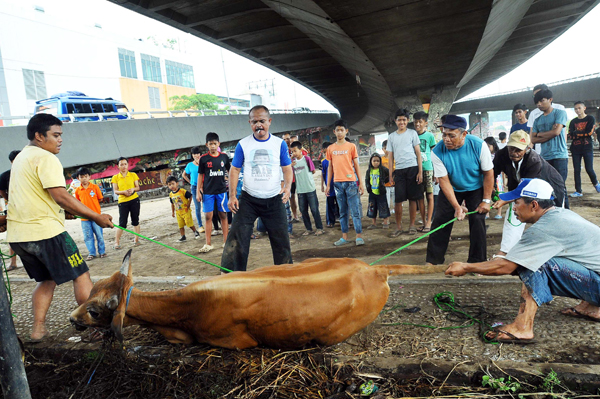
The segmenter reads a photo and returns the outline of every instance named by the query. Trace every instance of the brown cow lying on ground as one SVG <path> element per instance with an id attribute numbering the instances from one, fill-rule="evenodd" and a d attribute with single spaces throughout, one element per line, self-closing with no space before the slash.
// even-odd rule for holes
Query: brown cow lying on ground
<path id="1" fill-rule="evenodd" d="M 418 274 L 442 272 L 446 266 L 412 266 L 406 265 L 370 266 L 361 261 L 347 258 L 311 259 L 295 265 L 268 266 L 247 272 L 235 272 L 206 279 L 176 290 L 156 292 L 143 292 L 133 288 L 130 250 L 125 257 L 120 272 L 96 283 L 87 301 L 71 313 L 70 321 L 77 326 L 104 328 L 111 328 L 122 342 L 122 327 L 132 325 L 144 325 L 161 333 L 169 342 L 190 344 L 195 341 L 221 347 L 243 349 L 261 345 L 273 348 L 297 348 L 309 344 L 332 345 L 343 341 L 375 320 L 386 303 L 389 293 L 388 276 L 394 274 Z M 128 292 L 131 296 L 127 305 Z"/>

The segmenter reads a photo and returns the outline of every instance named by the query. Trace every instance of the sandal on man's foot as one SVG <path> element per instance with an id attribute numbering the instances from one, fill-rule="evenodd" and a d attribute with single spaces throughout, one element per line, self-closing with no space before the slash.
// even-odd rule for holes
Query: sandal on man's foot
<path id="1" fill-rule="evenodd" d="M 343 239 L 345 238 L 341 238 L 332 245 L 337 246 L 341 246 L 352 243 L 350 241 Z"/>
<path id="2" fill-rule="evenodd" d="M 315 234 L 315 236 L 319 236 L 324 234 L 325 233 L 324 230 L 320 229 L 322 230 L 317 230 Z"/>
<path id="3" fill-rule="evenodd" d="M 106 258 L 107 256 L 107 254 L 105 253 L 103 254 L 102 254 L 98 257 L 102 258 Z"/>
<path id="4" fill-rule="evenodd" d="M 207 253 L 214 249 L 215 248 L 211 245 L 209 245 L 205 244 L 199 251 L 199 253 Z"/>
<path id="5" fill-rule="evenodd" d="M 586 314 L 579 311 L 574 307 L 570 308 L 567 308 L 560 311 L 561 314 L 572 317 L 581 318 L 589 320 L 596 322 L 600 322 L 600 319 L 591 316 Z"/>
<path id="6" fill-rule="evenodd" d="M 141 242 L 139 241 L 135 241 L 133 245 L 135 247 L 141 246 Z"/>
<path id="7" fill-rule="evenodd" d="M 12 265 L 5 269 L 7 273 L 8 272 L 9 272 L 17 269 L 17 265 Z"/>
<path id="8" fill-rule="evenodd" d="M 415 235 L 417 233 L 417 229 L 414 227 L 410 227 L 408 231 L 408 234 L 411 235 Z"/>
<path id="9" fill-rule="evenodd" d="M 396 230 L 388 236 L 391 238 L 395 238 L 401 235 L 404 232 L 401 230 Z"/>
<path id="10" fill-rule="evenodd" d="M 302 232 L 302 236 L 307 236 L 315 234 L 312 232 L 314 231 L 309 230 L 305 231 L 303 234 Z"/>
<path id="11" fill-rule="evenodd" d="M 113 246 L 114 250 L 118 250 L 122 249 L 121 245 L 119 244 L 117 244 Z"/>
<path id="12" fill-rule="evenodd" d="M 378 227 L 377 225 L 371 224 L 373 225 L 369 225 L 367 228 L 367 230 L 371 230 L 379 228 Z"/>
<path id="13" fill-rule="evenodd" d="M 419 232 L 421 232 L 426 233 L 431 231 L 431 228 L 430 227 L 426 227 L 424 226 L 416 230 Z"/>
<path id="14" fill-rule="evenodd" d="M 537 342 L 534 338 L 526 339 L 528 338 L 520 338 L 514 335 L 509 332 L 502 330 L 496 327 L 491 332 L 496 334 L 492 337 L 488 337 L 487 333 L 483 342 L 493 344 L 498 343 L 513 344 L 526 345 L 533 344 Z M 499 334 L 504 334 L 510 338 L 498 338 Z"/>
<path id="15" fill-rule="evenodd" d="M 390 224 L 388 223 L 383 223 L 382 225 L 382 229 L 388 229 L 390 228 Z"/>
<path id="16" fill-rule="evenodd" d="M 95 257 L 95 256 L 90 254 L 90 256 L 89 254 L 86 258 L 86 261 L 90 261 L 96 258 Z"/>

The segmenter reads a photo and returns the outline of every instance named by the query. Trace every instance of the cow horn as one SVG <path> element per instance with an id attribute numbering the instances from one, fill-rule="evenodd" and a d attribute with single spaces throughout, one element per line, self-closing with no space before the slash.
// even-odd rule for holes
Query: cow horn
<path id="1" fill-rule="evenodd" d="M 123 259 L 123 262 L 120 271 L 121 274 L 126 276 L 130 276 L 131 272 L 131 257 L 132 249 L 130 249 L 127 253 Z"/>

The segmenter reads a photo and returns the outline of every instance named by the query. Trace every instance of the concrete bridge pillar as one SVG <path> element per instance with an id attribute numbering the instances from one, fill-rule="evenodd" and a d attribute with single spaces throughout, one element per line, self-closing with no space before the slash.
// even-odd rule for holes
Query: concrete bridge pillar
<path id="1" fill-rule="evenodd" d="M 429 125 L 430 129 L 433 128 L 433 124 L 437 122 L 435 121 L 442 116 L 449 113 L 451 107 L 460 89 L 456 87 L 443 87 L 438 90 L 434 91 L 431 96 L 430 106 L 428 111 L 429 117 Z"/>
<path id="2" fill-rule="evenodd" d="M 485 111 L 478 114 L 474 112 L 469 115 L 469 128 L 471 128 L 478 123 L 477 128 L 476 126 L 470 133 L 481 138 L 485 138 L 490 135 L 489 128 L 489 114 Z"/>

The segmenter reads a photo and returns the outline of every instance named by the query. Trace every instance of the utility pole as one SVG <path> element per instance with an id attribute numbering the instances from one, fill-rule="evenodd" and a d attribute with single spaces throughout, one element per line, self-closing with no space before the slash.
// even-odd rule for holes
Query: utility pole
<path id="1" fill-rule="evenodd" d="M 220 50 L 222 62 L 222 67 L 225 81 L 226 91 L 228 103 L 231 107 L 231 102 L 229 94 L 227 79 L 226 74 L 225 65 L 224 61 L 222 47 Z"/>
<path id="2" fill-rule="evenodd" d="M 20 347 L 15 330 L 7 293 L 5 288 L 4 277 L 0 268 L 0 370 L 0 385 L 2 386 L 3 396 L 6 399 L 31 399 L 27 378 L 21 356 Z"/>

